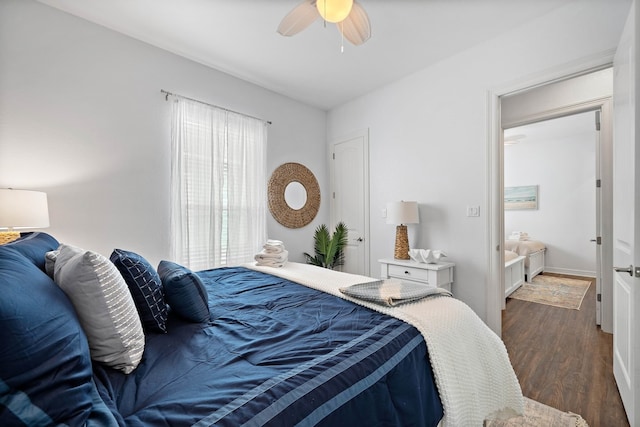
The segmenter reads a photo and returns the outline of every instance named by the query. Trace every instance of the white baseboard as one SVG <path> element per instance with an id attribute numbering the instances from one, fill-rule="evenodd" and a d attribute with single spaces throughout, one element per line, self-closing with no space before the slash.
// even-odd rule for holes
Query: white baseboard
<path id="1" fill-rule="evenodd" d="M 597 277 L 595 271 L 590 271 L 571 269 L 551 267 L 545 266 L 543 271 L 546 272 L 551 273 L 571 275 L 593 278 Z"/>

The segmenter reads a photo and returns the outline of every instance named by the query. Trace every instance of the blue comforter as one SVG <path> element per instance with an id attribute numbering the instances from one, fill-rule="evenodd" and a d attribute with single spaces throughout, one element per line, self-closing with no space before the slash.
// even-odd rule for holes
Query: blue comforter
<path id="1" fill-rule="evenodd" d="M 94 374 L 99 393 L 122 426 L 264 426 L 323 425 L 332 426 L 436 426 L 443 414 L 423 338 L 415 328 L 401 321 L 338 298 L 274 276 L 239 267 L 210 270 L 198 273 L 206 284 L 211 314 L 210 322 L 203 324 L 188 323 L 170 315 L 167 334 L 148 333 L 143 361 L 132 374 L 127 375 L 96 364 Z"/>

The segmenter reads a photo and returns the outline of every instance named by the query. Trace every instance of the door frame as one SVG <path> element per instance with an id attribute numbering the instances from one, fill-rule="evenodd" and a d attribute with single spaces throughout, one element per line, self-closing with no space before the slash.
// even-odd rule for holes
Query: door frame
<path id="1" fill-rule="evenodd" d="M 487 270 L 485 287 L 486 291 L 486 324 L 501 337 L 502 327 L 502 312 L 504 301 L 504 253 L 503 249 L 504 233 L 504 158 L 503 130 L 501 120 L 501 97 L 582 75 L 612 66 L 615 50 L 610 50 L 594 57 L 545 71 L 505 87 L 487 90 L 487 134 L 486 147 L 487 151 L 486 204 L 488 214 L 486 218 Z M 586 111 L 598 109 L 593 105 L 579 104 L 546 112 L 548 119 L 554 114 L 558 117 L 569 114 L 567 108 L 579 113 L 579 105 L 583 105 Z M 601 108 L 609 108 L 612 115 L 612 107 L 610 103 L 605 106 L 605 99 L 601 99 Z M 607 251 L 605 244 L 606 240 L 603 236 L 603 252 Z M 613 126 L 609 118 L 606 125 Z M 611 237 L 609 232 L 608 242 L 610 247 Z M 610 327 L 612 321 L 603 326 Z M 601 230 L 604 235 L 607 230 Z M 604 127 L 606 123 L 600 123 Z M 603 271 L 607 267 L 603 265 Z"/>

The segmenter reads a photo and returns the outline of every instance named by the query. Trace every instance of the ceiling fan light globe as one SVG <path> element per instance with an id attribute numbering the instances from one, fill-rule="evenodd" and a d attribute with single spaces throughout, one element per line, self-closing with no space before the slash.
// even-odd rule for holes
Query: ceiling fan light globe
<path id="1" fill-rule="evenodd" d="M 348 17 L 353 6 L 353 0 L 317 0 L 316 5 L 319 13 L 324 20 L 328 22 L 335 23 L 341 22 Z"/>

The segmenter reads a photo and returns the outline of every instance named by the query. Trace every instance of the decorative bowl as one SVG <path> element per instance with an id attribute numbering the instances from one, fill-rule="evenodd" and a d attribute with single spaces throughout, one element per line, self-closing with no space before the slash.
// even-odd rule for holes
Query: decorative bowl
<path id="1" fill-rule="evenodd" d="M 408 254 L 413 261 L 421 263 L 437 263 L 442 257 L 446 257 L 446 255 L 443 251 L 439 250 L 421 249 L 410 249 Z"/>

